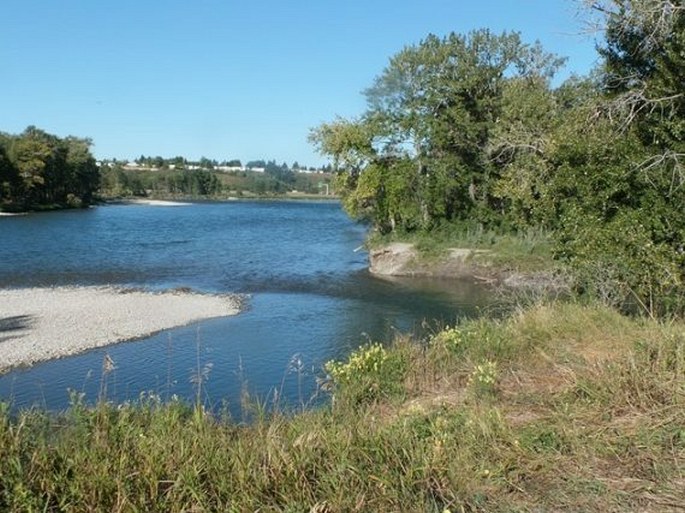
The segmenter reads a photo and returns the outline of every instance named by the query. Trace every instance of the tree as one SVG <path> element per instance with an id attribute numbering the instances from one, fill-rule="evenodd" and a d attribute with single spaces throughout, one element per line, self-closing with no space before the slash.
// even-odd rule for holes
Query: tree
<path id="1" fill-rule="evenodd" d="M 2 138 L 0 135 L 0 201 L 12 198 L 13 194 L 19 183 L 19 175 L 17 170 L 9 158 Z"/>
<path id="2" fill-rule="evenodd" d="M 174 157 L 176 158 L 171 159 L 171 163 L 176 167 L 174 168 L 178 170 L 186 168 L 185 167 L 187 162 L 185 158 L 181 156 Z"/>
<path id="3" fill-rule="evenodd" d="M 69 178 L 66 184 L 68 202 L 76 206 L 83 204 L 90 204 L 92 200 L 93 194 L 99 187 L 100 183 L 100 174 L 95 160 L 90 151 L 93 142 L 89 139 L 73 137 L 68 137 L 63 141 L 67 148 L 66 163 L 69 175 Z"/>
<path id="4" fill-rule="evenodd" d="M 22 199 L 30 203 L 37 203 L 47 201 L 46 189 L 56 145 L 54 139 L 35 127 L 30 126 L 18 137 L 14 139 L 11 149 L 11 157 L 15 164 L 22 182 Z"/>
<path id="5" fill-rule="evenodd" d="M 514 228 L 524 229 L 533 225 L 550 228 L 554 221 L 549 217 L 550 205 L 549 184 L 554 172 L 551 160 L 554 143 L 554 130 L 563 123 L 565 108 L 558 94 L 551 90 L 547 81 L 540 77 L 510 79 L 503 84 L 499 116 L 491 130 L 487 151 L 490 161 L 499 177 L 494 184 L 492 194 L 500 200 L 500 206 L 507 214 L 504 220 Z"/>
<path id="6" fill-rule="evenodd" d="M 263 160 L 253 160 L 255 161 L 250 161 L 246 163 L 246 168 L 250 169 L 261 168 L 263 168 L 262 169 L 266 167 L 266 162 Z"/>
<path id="7" fill-rule="evenodd" d="M 284 163 L 280 165 L 276 164 L 276 160 L 271 160 L 265 164 L 265 173 L 273 178 L 282 185 L 278 186 L 279 190 L 283 189 L 295 182 L 295 176 L 293 172 L 289 170 L 287 164 Z"/>
<path id="8" fill-rule="evenodd" d="M 91 140 L 72 137 L 60 138 L 30 125 L 24 132 L 18 135 L 3 135 L 0 139 L 0 197 L 6 202 L 15 203 L 15 208 L 24 208 L 50 204 L 78 206 L 89 204 L 99 185 L 99 171 L 90 151 Z"/>
<path id="9" fill-rule="evenodd" d="M 482 223 L 494 225 L 501 221 L 502 199 L 495 191 L 500 169 L 490 157 L 492 136 L 501 113 L 503 96 L 507 83 L 514 80 L 536 80 L 545 87 L 563 60 L 544 52 L 539 44 L 525 45 L 516 33 L 493 34 L 486 30 L 479 30 L 465 36 L 453 33 L 442 39 L 431 35 L 418 45 L 407 47 L 391 59 L 389 65 L 366 92 L 368 110 L 361 119 L 354 121 L 338 120 L 321 126 L 312 132 L 310 139 L 320 152 L 333 158 L 334 165 L 342 174 L 339 184 L 348 210 L 358 214 L 381 208 L 385 212 L 374 212 L 372 217 L 380 221 L 378 228 L 382 230 L 429 228 L 444 221 L 475 219 Z M 393 174 L 393 169 L 403 177 L 402 195 L 388 195 L 386 179 Z M 392 201 L 410 201 L 415 204 L 412 209 L 401 208 L 405 213 L 400 224 L 395 213 L 401 209 Z M 367 172 L 379 174 L 378 179 L 361 177 Z M 362 194 L 356 194 L 355 189 L 361 184 L 365 187 Z M 406 172 L 411 161 L 414 173 Z M 376 184 L 375 190 L 370 191 L 371 184 Z"/>
<path id="10" fill-rule="evenodd" d="M 685 154 L 685 99 L 682 85 L 685 81 L 685 6 L 666 0 L 610 0 L 592 3 L 592 12 L 599 13 L 605 41 L 598 47 L 603 60 L 598 76 L 598 94 L 584 102 L 578 102 L 564 117 L 564 124 L 555 131 L 554 174 L 550 187 L 554 208 L 559 220 L 556 230 L 557 254 L 568 261 L 579 272 L 581 286 L 619 305 L 629 300 L 643 306 L 650 314 L 685 311 L 685 297 L 682 286 L 685 281 L 685 176 L 683 165 Z"/>
<path id="11" fill-rule="evenodd" d="M 216 162 L 207 158 L 203 156 L 199 161 L 199 165 L 202 169 L 213 170 L 216 164 Z"/>

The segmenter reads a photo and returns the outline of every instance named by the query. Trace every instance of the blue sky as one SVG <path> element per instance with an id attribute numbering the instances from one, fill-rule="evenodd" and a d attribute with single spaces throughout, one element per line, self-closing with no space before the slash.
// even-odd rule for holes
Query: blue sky
<path id="1" fill-rule="evenodd" d="M 350 117 L 360 114 L 366 107 L 361 93 L 383 69 L 391 56 L 407 45 L 417 43 L 429 33 L 441 35 L 481 28 L 521 31 L 524 41 L 540 40 L 547 50 L 570 58 L 563 75 L 588 72 L 596 60 L 593 40 L 577 35 L 582 31 L 575 0 L 279 0 L 3 0 L 0 40 L 0 131 L 18 133 L 31 124 L 61 136 L 72 135 L 92 137 L 96 158 L 136 158 L 139 154 L 248 160 L 260 158 L 311 165 L 325 162 L 306 141 L 310 128 L 339 116 Z"/>

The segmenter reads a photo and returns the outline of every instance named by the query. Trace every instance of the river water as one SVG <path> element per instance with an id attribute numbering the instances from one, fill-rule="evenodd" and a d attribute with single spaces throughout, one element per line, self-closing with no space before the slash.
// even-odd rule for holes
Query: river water
<path id="1" fill-rule="evenodd" d="M 210 320 L 157 334 L 153 336 L 14 371 L 0 377 L 0 400 L 10 400 L 15 407 L 40 406 L 56 411 L 69 405 L 69 390 L 85 394 L 86 401 L 94 401 L 106 390 L 106 399 L 119 402 L 136 399 L 149 392 L 165 399 L 173 395 L 191 400 L 196 396 L 198 368 L 203 377 L 200 392 L 208 407 L 227 407 L 233 416 L 241 416 L 240 398 L 245 392 L 265 403 L 272 403 L 276 395 L 282 406 L 294 407 L 316 401 L 316 378 L 322 376 L 322 363 L 333 358 L 341 358 L 367 340 L 388 341 L 395 332 L 419 331 L 432 322 L 452 323 L 459 317 L 475 315 L 489 300 L 489 292 L 467 281 L 421 280 L 383 280 L 367 273 L 367 254 L 361 249 L 367 228 L 348 219 L 337 202 L 237 201 L 218 203 L 196 203 L 184 206 L 115 205 L 76 211 L 66 211 L 0 218 L 0 287 L 111 284 L 159 289 L 186 287 L 205 292 L 229 292 L 246 294 L 246 309 L 237 316 Z M 105 354 L 109 354 L 117 368 L 103 379 L 101 368 Z"/>

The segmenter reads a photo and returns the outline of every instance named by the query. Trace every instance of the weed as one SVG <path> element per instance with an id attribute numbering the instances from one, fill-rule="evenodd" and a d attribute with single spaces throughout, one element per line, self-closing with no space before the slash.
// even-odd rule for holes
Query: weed
<path id="1" fill-rule="evenodd" d="M 469 380 L 469 387 L 476 397 L 487 397 L 494 396 L 496 392 L 496 387 L 498 376 L 498 367 L 496 362 L 489 360 L 484 360 L 484 361 L 476 365 L 471 374 Z"/>
<path id="2" fill-rule="evenodd" d="M 330 361 L 323 366 L 330 377 L 333 386 L 336 399 L 352 405 L 370 402 L 383 398 L 390 398 L 402 392 L 407 363 L 405 355 L 400 351 L 389 351 L 379 343 L 370 343 L 359 348 L 351 353 L 346 362 Z"/>
<path id="3" fill-rule="evenodd" d="M 450 327 L 448 324 L 443 330 L 432 336 L 430 341 L 431 345 L 438 347 L 443 347 L 452 354 L 458 354 L 464 349 L 464 333 L 457 327 Z"/>

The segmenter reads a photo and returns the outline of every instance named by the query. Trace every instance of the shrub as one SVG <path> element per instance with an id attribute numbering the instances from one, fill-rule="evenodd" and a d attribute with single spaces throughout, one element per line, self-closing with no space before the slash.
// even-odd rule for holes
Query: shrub
<path id="1" fill-rule="evenodd" d="M 334 398 L 354 405 L 378 400 L 382 398 L 389 398 L 401 395 L 404 389 L 403 383 L 408 365 L 406 352 L 399 350 L 389 351 L 378 343 L 373 343 L 362 346 L 351 353 L 346 362 L 332 361 L 327 362 L 324 367 L 330 379 L 334 392 Z"/>
<path id="2" fill-rule="evenodd" d="M 469 378 L 469 387 L 476 397 L 486 397 L 495 395 L 498 376 L 498 369 L 497 362 L 490 360 L 485 360 L 475 366 Z"/>
<path id="3" fill-rule="evenodd" d="M 464 345 L 464 334 L 458 327 L 451 327 L 448 325 L 444 329 L 433 336 L 430 341 L 431 345 L 438 347 L 443 347 L 451 353 L 456 354 L 460 353 L 463 349 Z"/>

